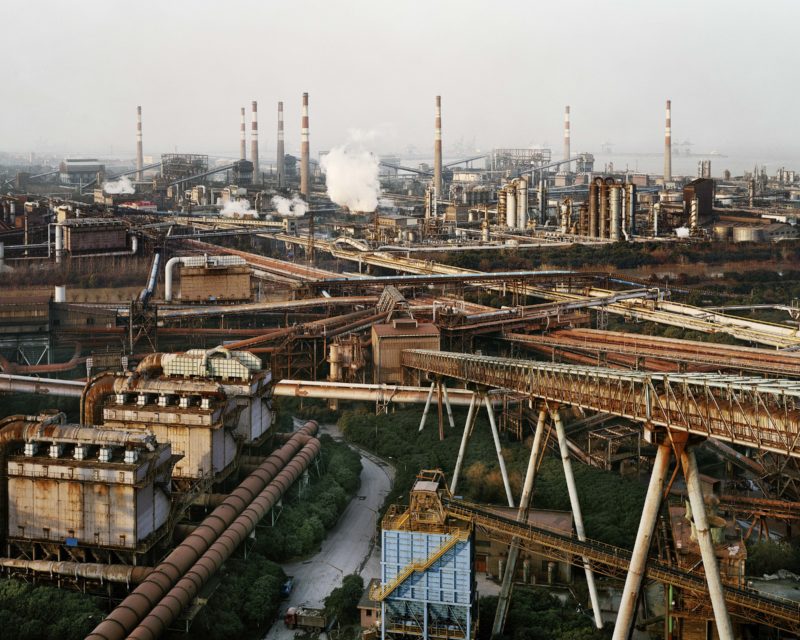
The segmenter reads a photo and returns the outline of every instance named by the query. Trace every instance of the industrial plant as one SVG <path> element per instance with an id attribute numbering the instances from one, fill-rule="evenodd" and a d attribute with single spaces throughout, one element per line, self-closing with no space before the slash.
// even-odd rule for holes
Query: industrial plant
<path id="1" fill-rule="evenodd" d="M 543 598 L 588 638 L 689 640 L 800 637 L 800 284 L 800 168 L 754 162 L 748 171 L 729 170 L 723 153 L 695 153 L 675 136 L 690 108 L 664 94 L 651 104 L 658 171 L 641 170 L 588 140 L 581 123 L 591 106 L 577 102 L 552 110 L 558 145 L 532 144 L 523 135 L 486 147 L 448 141 L 448 120 L 460 118 L 464 100 L 431 92 L 413 115 L 428 124 L 425 151 L 401 144 L 391 153 L 378 152 L 368 136 L 341 135 L 341 145 L 316 145 L 314 125 L 340 96 L 320 95 L 309 81 L 309 92 L 287 90 L 280 100 L 229 100 L 230 156 L 201 143 L 193 148 L 149 144 L 149 130 L 166 130 L 162 105 L 132 102 L 120 108 L 130 134 L 116 153 L 0 153 L 0 580 L 91 597 L 104 612 L 82 632 L 91 640 L 205 637 L 203 617 L 259 540 L 288 547 L 279 585 L 280 603 L 250 628 L 266 638 L 291 638 L 296 630 L 331 638 L 460 640 L 562 636 L 519 635 L 525 598 Z M 326 447 L 350 447 L 386 487 L 364 471 L 327 521 L 315 511 L 323 541 L 295 548 L 284 541 L 301 532 L 274 533 L 286 510 L 325 489 Z M 328 592 L 352 573 L 365 579 L 354 621 L 347 623 Z M 586 493 L 596 478 L 612 478 L 641 499 L 596 505 Z M 634 510 L 631 531 L 603 531 L 594 513 Z M 162 101 L 190 111 L 193 106 L 174 94 Z M 347 424 L 373 424 L 362 439 Z M 794 561 L 764 562 L 768 549 Z M 400 430 L 397 416 L 412 416 L 412 430 Z"/>

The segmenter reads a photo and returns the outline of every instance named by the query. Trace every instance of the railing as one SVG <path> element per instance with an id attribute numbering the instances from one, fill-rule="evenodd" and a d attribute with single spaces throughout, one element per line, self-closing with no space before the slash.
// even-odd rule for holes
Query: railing
<path id="1" fill-rule="evenodd" d="M 563 365 L 553 363 L 426 350 L 405 350 L 402 355 L 403 366 L 489 387 L 509 390 L 529 396 L 607 413 L 666 428 L 714 438 L 784 455 L 800 457 L 800 381 L 715 374 L 663 374 L 622 371 L 598 367 Z"/>
<path id="2" fill-rule="evenodd" d="M 454 547 L 457 543 L 466 541 L 469 537 L 471 532 L 467 529 L 461 529 L 448 536 L 442 545 L 431 555 L 424 562 L 413 562 L 405 567 L 390 581 L 383 585 L 375 585 L 370 591 L 370 598 L 374 601 L 382 601 L 387 597 L 402 583 L 415 572 L 422 572 L 428 569 L 448 551 Z"/>

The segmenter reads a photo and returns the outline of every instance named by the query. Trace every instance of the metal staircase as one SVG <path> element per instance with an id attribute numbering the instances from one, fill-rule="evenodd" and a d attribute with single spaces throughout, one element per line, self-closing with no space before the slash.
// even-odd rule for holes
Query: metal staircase
<path id="1" fill-rule="evenodd" d="M 431 555 L 424 562 L 413 562 L 405 567 L 390 581 L 383 585 L 375 585 L 370 591 L 370 599 L 377 602 L 383 601 L 387 597 L 401 584 L 415 572 L 422 572 L 428 569 L 448 551 L 454 547 L 457 543 L 466 541 L 470 535 L 470 531 L 465 529 L 456 531 L 446 538 L 443 544 Z"/>

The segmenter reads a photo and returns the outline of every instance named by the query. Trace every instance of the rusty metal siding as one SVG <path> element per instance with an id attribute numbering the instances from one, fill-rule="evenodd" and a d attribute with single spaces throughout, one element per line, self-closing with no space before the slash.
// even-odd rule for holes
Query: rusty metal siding
<path id="1" fill-rule="evenodd" d="M 180 276 L 180 292 L 179 296 L 182 301 L 192 302 L 213 300 L 222 301 L 245 301 L 251 298 L 251 271 L 249 267 L 243 266 L 231 266 L 223 269 L 189 268 L 182 268 Z"/>

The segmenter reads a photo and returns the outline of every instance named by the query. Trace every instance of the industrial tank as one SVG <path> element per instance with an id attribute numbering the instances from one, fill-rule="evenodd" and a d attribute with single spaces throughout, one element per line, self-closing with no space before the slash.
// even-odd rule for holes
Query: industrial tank
<path id="1" fill-rule="evenodd" d="M 751 226 L 738 226 L 733 228 L 733 240 L 735 243 L 746 242 L 763 242 L 765 238 L 763 229 Z"/>

